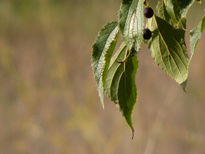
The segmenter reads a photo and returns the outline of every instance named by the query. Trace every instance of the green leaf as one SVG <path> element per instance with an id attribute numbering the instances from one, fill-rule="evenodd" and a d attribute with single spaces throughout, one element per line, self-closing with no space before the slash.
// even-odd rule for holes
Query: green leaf
<path id="1" fill-rule="evenodd" d="M 172 18 L 178 21 L 179 20 L 184 17 L 186 17 L 187 13 L 189 9 L 193 4 L 195 0 L 165 0 L 165 4 L 168 12 Z"/>
<path id="2" fill-rule="evenodd" d="M 136 78 L 136 74 L 138 67 L 138 63 L 137 56 L 133 56 L 135 57 L 129 57 L 125 65 L 125 69 L 124 73 L 123 73 L 120 81 L 118 93 L 119 105 L 122 112 L 128 124 L 131 128 L 134 135 L 134 128 L 132 122 L 132 114 L 134 107 L 135 103 L 136 105 L 137 94 L 137 90 L 135 82 Z"/>
<path id="3" fill-rule="evenodd" d="M 171 18 L 172 18 L 173 24 L 174 25 L 181 27 L 182 25 L 185 29 L 186 27 L 186 16 L 189 9 L 194 3 L 195 0 L 165 0 L 165 3 L 166 9 Z"/>
<path id="4" fill-rule="evenodd" d="M 122 62 L 127 55 L 128 53 L 128 49 L 125 43 L 122 43 L 122 44 L 118 51 L 116 52 L 111 61 L 107 77 L 105 86 L 105 90 L 110 99 L 115 102 L 119 102 L 119 105 L 122 112 L 128 124 L 131 128 L 133 133 L 134 133 L 134 129 L 132 123 L 132 113 L 134 106 L 136 102 L 137 95 L 137 91 L 135 82 L 135 78 L 138 67 L 138 61 L 136 56 L 130 56 L 126 61 L 122 63 Z"/>
<path id="5" fill-rule="evenodd" d="M 110 61 L 112 54 L 116 45 L 118 34 L 118 24 L 117 22 L 113 22 L 108 24 L 101 30 L 101 31 L 98 36 L 96 41 L 93 46 L 92 59 L 92 65 L 94 72 L 95 77 L 98 87 L 99 94 L 101 102 L 104 108 L 104 86 L 107 74 Z"/>
<path id="6" fill-rule="evenodd" d="M 201 37 L 201 35 L 203 31 L 205 28 L 205 15 L 202 19 L 202 20 L 198 26 L 190 32 L 190 42 L 191 52 L 191 56 L 190 61 L 193 55 L 199 40 Z"/>
<path id="7" fill-rule="evenodd" d="M 186 17 L 188 11 L 193 4 L 194 4 L 195 0 L 178 0 L 178 2 L 180 9 L 181 18 Z"/>
<path id="8" fill-rule="evenodd" d="M 149 48 L 150 48 L 152 52 L 152 56 L 154 59 L 156 64 L 173 79 L 180 84 L 187 80 L 188 74 L 188 57 L 184 39 L 185 37 L 185 31 L 181 29 L 176 29 L 171 26 L 171 25 L 161 18 L 156 16 L 153 17 L 153 18 L 148 21 L 148 27 L 152 32 L 153 30 L 153 34 L 152 38 L 149 43 Z"/>
<path id="9" fill-rule="evenodd" d="M 171 18 L 173 19 L 174 23 L 178 23 L 178 21 L 179 21 L 181 16 L 180 13 L 180 8 L 178 2 L 178 0 L 165 0 L 166 9 Z"/>
<path id="10" fill-rule="evenodd" d="M 128 51 L 125 43 L 122 43 L 121 47 L 118 50 L 112 58 L 111 61 L 107 76 L 105 86 L 105 90 L 108 96 L 111 100 L 112 101 L 117 102 L 118 100 L 118 93 L 119 83 L 122 75 L 124 71 L 124 67 L 125 63 L 121 63 L 119 62 L 123 61 L 126 56 Z"/>
<path id="11" fill-rule="evenodd" d="M 167 11 L 165 6 L 164 1 L 158 1 L 158 3 L 156 7 L 156 9 L 158 12 L 159 17 L 160 17 L 169 23 L 171 23 L 170 19 L 171 21 L 171 19 Z"/>
<path id="12" fill-rule="evenodd" d="M 205 15 L 202 19 L 202 20 L 198 26 L 190 32 L 190 44 L 191 52 L 191 56 L 189 60 L 188 68 L 189 68 L 191 61 L 195 51 L 197 45 L 202 33 L 205 28 Z M 187 79 L 185 82 L 180 85 L 183 87 L 184 91 L 186 91 L 187 81 L 188 83 Z"/>
<path id="13" fill-rule="evenodd" d="M 123 0 L 122 3 L 120 10 L 119 21 L 120 29 L 122 33 L 123 37 L 123 38 L 126 42 L 129 50 L 130 49 L 131 49 L 134 43 L 135 50 L 138 52 L 142 44 L 143 40 L 144 19 L 144 17 L 143 13 L 144 7 L 143 0 Z"/>

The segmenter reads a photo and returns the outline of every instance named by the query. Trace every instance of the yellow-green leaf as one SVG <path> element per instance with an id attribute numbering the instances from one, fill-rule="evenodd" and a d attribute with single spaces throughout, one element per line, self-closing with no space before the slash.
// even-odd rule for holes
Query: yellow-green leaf
<path id="1" fill-rule="evenodd" d="M 148 23 L 148 27 L 152 32 L 153 30 L 153 36 L 149 43 L 149 48 L 150 48 L 152 52 L 152 56 L 154 59 L 156 64 L 173 79 L 180 84 L 187 80 L 188 74 L 188 63 L 189 59 L 187 53 L 187 49 L 186 49 L 184 37 L 185 37 L 185 31 L 181 29 L 176 29 L 160 17 L 154 16 Z"/>

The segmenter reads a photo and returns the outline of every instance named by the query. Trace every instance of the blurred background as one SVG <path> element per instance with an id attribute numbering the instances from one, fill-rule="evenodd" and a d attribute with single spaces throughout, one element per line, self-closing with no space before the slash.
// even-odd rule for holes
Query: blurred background
<path id="1" fill-rule="evenodd" d="M 205 51 L 205 38 L 204 33 L 199 43 L 191 64 L 187 93 L 185 94 L 179 86 L 156 66 L 145 44 L 139 54 L 140 67 L 137 76 L 138 100 L 133 117 L 135 130 L 135 138 L 131 141 L 131 132 L 120 112 L 112 102 L 106 99 L 105 110 L 102 109 L 99 99 L 93 73 L 90 65 L 92 46 L 98 32 L 106 23 L 117 19 L 117 13 L 121 0 L 0 0 L 0 154 L 7 154 L 205 154 L 205 68 Z M 188 30 L 197 25 L 204 13 L 204 5 L 196 5 L 192 8 L 188 18 Z"/>

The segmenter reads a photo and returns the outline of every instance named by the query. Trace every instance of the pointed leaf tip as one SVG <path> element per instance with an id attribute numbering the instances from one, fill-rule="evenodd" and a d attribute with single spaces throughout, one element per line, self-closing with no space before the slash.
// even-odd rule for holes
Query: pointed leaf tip
<path id="1" fill-rule="evenodd" d="M 187 92 L 187 86 L 188 80 L 184 81 L 184 82 L 180 84 L 182 88 L 185 93 Z"/>
<path id="2" fill-rule="evenodd" d="M 132 141 L 134 139 L 135 131 L 133 127 L 132 130 Z"/>
<path id="3" fill-rule="evenodd" d="M 136 73 L 138 68 L 138 63 L 137 56 L 136 56 L 128 58 L 125 64 L 125 67 L 124 72 L 121 78 L 118 92 L 118 96 L 120 108 L 125 118 L 133 133 L 134 133 L 134 129 L 132 121 L 132 113 L 134 109 L 134 105 L 136 104 L 137 96 L 137 90 L 135 81 L 136 77 Z"/>

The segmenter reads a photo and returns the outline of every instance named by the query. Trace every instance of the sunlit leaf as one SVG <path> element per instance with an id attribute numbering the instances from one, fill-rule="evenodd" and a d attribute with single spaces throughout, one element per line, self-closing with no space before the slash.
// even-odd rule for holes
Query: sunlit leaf
<path id="1" fill-rule="evenodd" d="M 92 62 L 92 66 L 94 71 L 95 77 L 98 87 L 99 94 L 101 101 L 101 102 L 104 107 L 104 86 L 107 74 L 110 61 L 110 60 L 116 44 L 118 33 L 118 24 L 117 22 L 113 22 L 109 24 L 108 24 L 103 28 L 99 34 L 97 39 L 94 45 L 93 44 Z"/>
<path id="2" fill-rule="evenodd" d="M 127 44 L 129 50 L 130 49 L 131 49 L 133 45 L 133 43 L 136 50 L 138 52 L 142 44 L 143 40 L 144 19 L 144 17 L 143 13 L 144 7 L 143 0 L 123 0 L 122 3 L 120 10 L 119 21 L 120 29 L 122 33 L 123 37 Z"/>
<path id="3" fill-rule="evenodd" d="M 185 35 L 185 31 L 181 29 L 176 29 L 174 28 L 164 20 L 159 17 L 155 16 L 150 20 L 149 21 L 148 26 L 153 32 L 153 36 L 150 42 L 149 43 L 149 48 L 150 48 L 152 52 L 152 56 L 154 59 L 157 65 L 172 78 L 178 82 L 180 84 L 187 80 L 188 74 L 188 61 L 189 61 L 186 48 L 185 45 L 185 41 L 184 39 Z"/>

